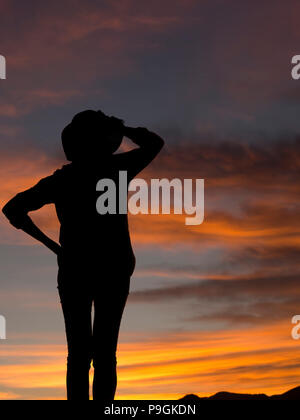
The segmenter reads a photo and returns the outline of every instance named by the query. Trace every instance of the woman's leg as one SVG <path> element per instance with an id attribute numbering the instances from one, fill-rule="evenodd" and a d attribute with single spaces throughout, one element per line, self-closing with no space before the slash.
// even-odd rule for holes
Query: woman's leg
<path id="1" fill-rule="evenodd" d="M 76 287 L 76 280 L 70 288 L 67 283 L 60 273 L 59 291 L 65 322 L 66 333 L 68 346 L 67 377 L 67 396 L 68 400 L 89 400 L 89 373 L 92 356 L 92 324 L 91 320 L 92 300 L 89 294 L 82 288 Z"/>
<path id="2" fill-rule="evenodd" d="M 96 293 L 95 304 L 95 313 L 93 331 L 93 359 L 94 371 L 93 394 L 94 400 L 105 402 L 109 402 L 114 400 L 117 384 L 117 361 L 116 354 L 120 325 L 124 309 L 129 292 L 130 280 L 130 276 L 120 280 L 114 286 L 112 280 L 111 287 L 107 286 Z"/>

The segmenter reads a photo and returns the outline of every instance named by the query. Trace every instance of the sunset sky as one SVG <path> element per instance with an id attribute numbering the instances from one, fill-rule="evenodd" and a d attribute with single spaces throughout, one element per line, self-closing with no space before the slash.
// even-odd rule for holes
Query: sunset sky
<path id="1" fill-rule="evenodd" d="M 131 284 L 131 292 L 123 318 L 118 353 L 119 381 L 117 399 L 176 399 L 190 392 L 203 396 L 220 391 L 280 393 L 300 384 L 300 342 L 291 338 L 292 317 L 300 312 L 300 82 L 291 78 L 291 58 L 300 52 L 299 1 L 170 0 L 145 2 L 134 0 L 105 1 L 53 0 L 49 2 L 0 0 L 0 53 L 7 59 L 7 80 L 0 80 L 0 206 L 18 192 L 27 188 L 65 163 L 60 141 L 61 130 L 78 111 L 97 108 L 123 119 L 129 126 L 145 126 L 165 138 L 166 146 L 154 163 L 139 176 L 146 178 L 205 178 L 205 220 L 201 226 L 185 226 L 184 215 L 136 215 L 129 218 L 137 265 Z M 56 287 L 56 259 L 49 251 L 10 226 L 1 213 L 0 220 L 0 312 L 7 319 L 7 340 L 0 340 L 0 399 L 65 399 L 66 350 L 63 319 Z M 49 206 L 33 215 L 34 220 L 54 238 L 58 238 L 58 227 L 53 206 Z"/>

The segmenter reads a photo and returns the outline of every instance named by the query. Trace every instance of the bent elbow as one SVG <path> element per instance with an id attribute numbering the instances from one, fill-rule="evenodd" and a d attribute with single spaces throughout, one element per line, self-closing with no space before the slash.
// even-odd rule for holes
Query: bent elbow
<path id="1" fill-rule="evenodd" d="M 154 134 L 153 139 L 153 144 L 155 147 L 157 151 L 157 153 L 162 149 L 165 143 L 165 141 L 158 135 L 154 133 L 152 134 Z"/>
<path id="2" fill-rule="evenodd" d="M 160 136 L 159 139 L 159 146 L 160 150 L 164 147 L 165 143 L 165 142 Z"/>
<path id="3" fill-rule="evenodd" d="M 2 209 L 2 213 L 4 214 L 7 219 L 10 219 L 11 209 L 9 204 L 11 203 L 9 202 L 7 203 L 6 203 Z"/>
<path id="4" fill-rule="evenodd" d="M 161 137 L 158 136 L 156 140 L 156 144 L 155 148 L 156 150 L 156 154 L 160 153 L 160 152 L 164 146 L 165 142 L 164 141 Z"/>
<path id="5" fill-rule="evenodd" d="M 16 202 L 18 198 L 18 195 L 6 203 L 2 209 L 2 212 L 9 221 L 15 228 L 20 229 L 23 224 L 24 218 L 25 218 L 27 214 L 21 210 L 17 205 L 16 207 Z"/>

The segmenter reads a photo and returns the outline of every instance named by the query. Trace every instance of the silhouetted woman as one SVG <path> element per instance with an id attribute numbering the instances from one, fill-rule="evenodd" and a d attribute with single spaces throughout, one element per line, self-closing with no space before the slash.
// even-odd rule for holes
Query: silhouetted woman
<path id="1" fill-rule="evenodd" d="M 109 117 L 100 111 L 89 110 L 77 114 L 69 125 L 62 131 L 62 142 L 67 159 L 72 162 L 39 181 L 34 187 L 18 194 L 4 206 L 3 211 L 13 226 L 24 231 L 45 245 L 57 255 L 59 268 L 58 277 L 58 286 L 65 322 L 68 347 L 67 380 L 67 394 L 69 400 L 89 400 L 89 373 L 92 360 L 94 371 L 93 394 L 94 400 L 106 402 L 114 399 L 117 384 L 116 363 L 116 350 L 121 319 L 130 288 L 130 278 L 135 268 L 135 260 L 129 234 L 127 214 L 99 214 L 96 210 L 96 200 L 100 193 L 96 191 L 96 184 L 100 179 L 107 178 L 113 180 L 118 191 L 119 171 L 127 171 L 128 183 L 144 168 L 151 162 L 161 149 L 164 142 L 160 137 L 144 128 L 134 128 L 126 127 L 121 119 Z M 54 202 L 61 226 L 59 244 L 50 239 L 31 220 L 27 213 Z M 121 144 L 124 135 L 140 147 L 125 153 L 113 154 Z M 94 303 L 94 320 L 92 323 L 92 307 Z M 116 197 L 116 209 L 119 209 L 117 192 Z"/>

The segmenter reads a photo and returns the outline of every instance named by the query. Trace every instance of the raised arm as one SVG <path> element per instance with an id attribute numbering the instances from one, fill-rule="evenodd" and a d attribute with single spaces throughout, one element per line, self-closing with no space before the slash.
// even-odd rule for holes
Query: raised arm
<path id="1" fill-rule="evenodd" d="M 59 244 L 58 244 L 46 235 L 33 223 L 32 219 L 28 216 L 28 212 L 39 209 L 44 205 L 50 203 L 52 199 L 46 198 L 45 189 L 51 182 L 48 180 L 52 177 L 48 177 L 41 181 L 34 187 L 18 194 L 14 197 L 3 207 L 2 211 L 7 218 L 14 227 L 23 231 L 43 244 L 53 252 L 58 255 L 61 249 Z"/>
<path id="2" fill-rule="evenodd" d="M 150 163 L 157 155 L 160 151 L 164 145 L 164 141 L 161 137 L 145 128 L 140 127 L 136 128 L 126 127 L 125 125 L 124 130 L 124 136 L 127 137 L 140 147 L 128 152 L 117 155 L 120 163 L 120 168 L 128 170 L 129 177 L 133 178 Z"/>

